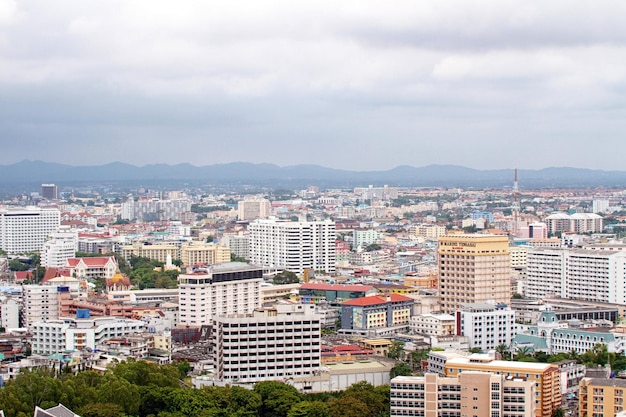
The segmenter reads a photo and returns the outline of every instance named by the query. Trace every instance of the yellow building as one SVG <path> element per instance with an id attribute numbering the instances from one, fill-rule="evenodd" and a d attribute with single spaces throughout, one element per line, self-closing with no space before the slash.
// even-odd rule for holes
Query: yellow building
<path id="1" fill-rule="evenodd" d="M 197 242 L 186 242 L 174 244 L 145 244 L 141 242 L 136 243 L 122 247 L 122 256 L 126 259 L 130 259 L 131 256 L 144 257 L 166 263 L 169 255 L 173 261 L 176 259 L 181 260 L 183 266 L 187 266 L 199 264 L 206 265 L 211 265 L 230 262 L 230 249 L 226 247 L 216 245 L 211 243 Z"/>
<path id="2" fill-rule="evenodd" d="M 132 256 L 139 257 L 143 257 L 159 261 L 165 263 L 167 260 L 168 255 L 173 259 L 180 259 L 179 250 L 178 246 L 170 244 L 145 244 L 142 242 L 137 242 L 131 245 L 122 246 L 121 251 L 124 258 L 128 261 Z"/>
<path id="3" fill-rule="evenodd" d="M 490 235 L 469 234 L 465 235 L 448 235 L 439 238 L 438 258 L 440 294 L 443 312 L 452 314 L 459 310 L 462 304 L 491 302 L 509 304 L 511 296 L 511 264 L 508 237 L 501 235 Z"/>
<path id="4" fill-rule="evenodd" d="M 180 249 L 180 259 L 185 267 L 186 266 L 199 264 L 204 265 L 211 265 L 230 262 L 230 250 L 229 248 L 209 243 L 197 242 L 189 242 L 183 244 Z"/>
<path id="5" fill-rule="evenodd" d="M 537 417 L 551 417 L 553 411 L 561 406 L 560 373 L 558 365 L 552 364 L 495 360 L 487 355 L 472 355 L 466 358 L 454 358 L 447 361 L 444 369 L 445 377 L 455 377 L 467 371 L 475 371 L 488 372 L 508 378 L 517 378 L 534 382 L 537 395 L 537 400 L 534 406 L 534 413 L 528 414 Z"/>
<path id="6" fill-rule="evenodd" d="M 611 378 L 612 379 L 600 378 L 584 378 L 580 381 L 579 388 L 579 417 L 613 417 L 624 410 L 624 394 L 626 391 L 626 380 Z"/>

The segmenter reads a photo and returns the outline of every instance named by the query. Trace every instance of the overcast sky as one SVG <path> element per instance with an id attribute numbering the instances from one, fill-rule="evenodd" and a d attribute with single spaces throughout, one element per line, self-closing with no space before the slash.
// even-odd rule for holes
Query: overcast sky
<path id="1" fill-rule="evenodd" d="M 28 159 L 88 166 L 117 161 L 138 165 L 188 162 L 195 166 L 238 161 L 287 165 L 308 163 L 355 170 L 384 170 L 400 165 L 456 164 L 480 169 L 566 166 L 616 170 L 626 170 L 626 2 L 561 0 L 412 0 L 404 1 L 332 0 L 241 1 L 189 0 L 0 0 L 0 165 Z"/>

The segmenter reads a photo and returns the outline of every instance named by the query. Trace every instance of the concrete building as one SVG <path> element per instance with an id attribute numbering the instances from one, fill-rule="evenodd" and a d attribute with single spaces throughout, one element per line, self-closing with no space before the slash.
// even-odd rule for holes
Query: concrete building
<path id="1" fill-rule="evenodd" d="M 626 252 L 578 249 L 568 249 L 534 248 L 528 252 L 527 268 L 526 297 L 534 299 L 540 299 L 550 296 L 605 303 L 626 304 Z"/>
<path id="2" fill-rule="evenodd" d="M 562 402 L 560 384 L 560 372 L 557 364 L 549 364 L 495 360 L 487 355 L 472 355 L 466 358 L 454 358 L 447 361 L 445 367 L 445 377 L 456 377 L 470 371 L 488 372 L 505 378 L 520 379 L 534 383 L 536 395 L 534 397 L 533 408 L 525 411 L 524 416 L 532 415 L 536 417 L 551 417 L 554 410 L 560 407 Z"/>
<path id="3" fill-rule="evenodd" d="M 446 227 L 444 226 L 433 224 L 427 224 L 429 223 L 413 226 L 409 229 L 409 233 L 414 236 L 423 238 L 427 240 L 437 240 L 441 236 L 445 235 L 447 231 Z"/>
<path id="4" fill-rule="evenodd" d="M 23 319 L 22 326 L 29 328 L 36 322 L 47 320 L 57 319 L 59 310 L 58 301 L 58 286 L 54 285 L 25 285 L 22 287 L 23 295 Z"/>
<path id="5" fill-rule="evenodd" d="M 354 285 L 334 284 L 312 283 L 303 283 L 299 289 L 299 295 L 302 303 L 325 303 L 338 304 L 350 300 L 375 295 L 379 292 L 377 289 L 370 285 Z"/>
<path id="6" fill-rule="evenodd" d="M 166 263 L 168 258 L 180 260 L 183 266 L 202 265 L 212 265 L 221 263 L 230 262 L 230 250 L 226 247 L 209 243 L 193 241 L 183 242 L 155 244 L 148 244 L 138 241 L 130 245 L 122 246 L 121 251 L 123 257 L 128 260 L 133 256 L 140 257 L 144 257 Z"/>
<path id="7" fill-rule="evenodd" d="M 146 324 L 142 321 L 109 317 L 100 317 L 98 318 L 63 318 L 36 322 L 32 326 L 32 353 L 42 355 L 50 355 L 67 351 L 78 350 L 89 348 L 93 350 L 105 340 L 143 332 Z"/>
<path id="8" fill-rule="evenodd" d="M 622 333 L 612 332 L 610 327 L 601 328 L 597 326 L 590 328 L 582 328 L 579 320 L 559 321 L 554 311 L 544 311 L 540 313 L 536 326 L 529 326 L 515 336 L 513 343 L 517 348 L 527 347 L 533 350 L 543 351 L 549 354 L 566 353 L 573 351 L 582 354 L 591 349 L 597 344 L 606 344 L 608 352 L 624 352 L 626 348 L 626 334 Z"/>
<path id="9" fill-rule="evenodd" d="M 502 344 L 508 347 L 510 346 L 516 334 L 515 325 L 515 311 L 511 310 L 507 305 L 501 304 L 479 303 L 463 304 L 461 308 L 456 314 L 457 335 L 468 337 L 470 341 L 470 348 L 479 348 L 484 352 L 496 349 L 497 346 Z"/>
<path id="10" fill-rule="evenodd" d="M 553 236 L 559 233 L 569 232 L 580 233 L 599 233 L 603 231 L 603 219 L 600 215 L 593 213 L 577 213 L 570 215 L 563 213 L 555 213 L 545 218 L 545 222 L 548 228 L 549 235 Z"/>
<path id="11" fill-rule="evenodd" d="M 232 383 L 253 383 L 269 380 L 283 380 L 296 377 L 311 376 L 320 371 L 321 359 L 321 329 L 320 318 L 315 312 L 315 306 L 282 302 L 269 309 L 255 310 L 251 315 L 226 315 L 213 317 L 212 336 L 211 341 L 215 358 L 216 379 L 221 382 Z"/>
<path id="12" fill-rule="evenodd" d="M 163 200 L 155 198 L 141 198 L 136 201 L 130 196 L 126 202 L 122 203 L 121 212 L 121 218 L 125 220 L 134 220 L 146 222 L 161 220 L 181 220 L 183 213 L 191 211 L 191 200 L 187 199 L 183 199 Z"/>
<path id="13" fill-rule="evenodd" d="M 60 211 L 55 208 L 46 208 L 30 207 L 28 208 L 22 208 L 0 209 L 0 248 L 10 254 L 17 254 L 33 252 L 38 252 L 42 250 L 46 237 L 60 228 Z"/>
<path id="14" fill-rule="evenodd" d="M 608 199 L 594 199 L 592 202 L 592 212 L 597 214 L 598 213 L 607 213 L 609 212 L 610 202 Z"/>
<path id="15" fill-rule="evenodd" d="M 491 302 L 508 304 L 511 297 L 511 266 L 508 236 L 470 234 L 472 235 L 448 235 L 439 238 L 438 260 L 440 293 L 443 313 L 454 314 L 464 303 Z"/>
<path id="16" fill-rule="evenodd" d="M 250 221 L 258 219 L 263 219 L 269 217 L 271 214 L 271 204 L 269 200 L 261 198 L 255 199 L 249 199 L 243 200 L 238 202 L 237 213 L 237 219 L 240 221 Z"/>
<path id="17" fill-rule="evenodd" d="M 453 335 L 455 332 L 455 317 L 448 314 L 423 314 L 419 315 L 416 315 L 410 318 L 409 330 L 413 333 L 421 334 L 429 336 L 442 336 Z"/>
<path id="18" fill-rule="evenodd" d="M 486 372 L 467 371 L 453 377 L 442 377 L 436 374 L 428 373 L 422 377 L 399 376 L 392 379 L 390 385 L 390 416 L 395 417 L 414 416 L 437 417 L 441 416 L 452 417 L 471 416 L 502 417 L 530 417 L 535 410 L 535 399 L 537 391 L 533 382 L 524 378 L 514 378 L 508 379 L 503 376 Z"/>
<path id="19" fill-rule="evenodd" d="M 329 220 L 314 222 L 279 221 L 275 219 L 256 220 L 249 224 L 250 239 L 249 258 L 250 262 L 269 270 L 287 270 L 301 275 L 307 269 L 313 271 L 323 271 L 328 274 L 334 273 L 336 268 L 335 249 L 335 223 Z"/>
<path id="20" fill-rule="evenodd" d="M 246 233 L 241 233 L 234 235 L 230 234 L 225 234 L 220 241 L 220 245 L 229 248 L 231 253 L 235 255 L 244 259 L 249 259 L 249 245 L 250 247 L 249 235 Z"/>
<path id="21" fill-rule="evenodd" d="M 17 299 L 12 297 L 0 296 L 0 326 L 5 329 L 16 329 L 20 327 L 20 304 Z"/>
<path id="22" fill-rule="evenodd" d="M 579 388 L 579 417 L 614 417 L 619 415 L 623 415 L 624 409 L 626 386 L 626 380 L 611 378 L 583 378 L 580 383 Z"/>
<path id="23" fill-rule="evenodd" d="M 182 274 L 178 276 L 179 288 L 179 317 L 178 326 L 198 327 L 211 324 L 213 318 L 221 315 L 232 314 L 248 314 L 261 307 L 261 284 L 263 280 L 263 272 L 261 268 L 249 264 L 232 262 L 212 266 L 207 269 L 188 274 Z"/>
<path id="24" fill-rule="evenodd" d="M 58 186 L 54 184 L 43 184 L 41 185 L 42 191 L 42 196 L 44 199 L 51 200 L 57 200 L 59 196 L 58 193 Z"/>
<path id="25" fill-rule="evenodd" d="M 379 243 L 384 235 L 378 231 L 374 229 L 356 229 L 352 231 L 353 246 L 355 249 L 360 247 L 364 248 L 372 244 Z"/>
<path id="26" fill-rule="evenodd" d="M 68 258 L 64 266 L 69 272 L 71 277 L 74 277 L 78 279 L 87 279 L 92 280 L 104 278 L 105 279 L 110 279 L 118 272 L 118 265 L 115 257 L 111 256 L 107 257 Z"/>
<path id="27" fill-rule="evenodd" d="M 61 230 L 63 231 L 52 232 L 47 238 L 41 251 L 41 265 L 47 268 L 54 267 L 59 268 L 65 266 L 69 258 L 74 258 L 78 249 L 78 235 L 76 231 L 68 230 Z"/>
<path id="28" fill-rule="evenodd" d="M 386 297 L 380 296 L 370 296 L 347 301 L 341 304 L 341 333 L 368 336 L 380 336 L 408 330 L 412 310 L 415 300 L 412 298 L 396 294 L 392 294 Z"/>

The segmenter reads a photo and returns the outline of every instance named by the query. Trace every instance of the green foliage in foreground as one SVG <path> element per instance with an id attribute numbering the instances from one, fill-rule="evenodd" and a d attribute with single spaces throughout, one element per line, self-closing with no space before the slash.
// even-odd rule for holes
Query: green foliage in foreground
<path id="1" fill-rule="evenodd" d="M 171 365 L 160 366 L 142 361 L 129 360 L 121 363 L 103 374 L 92 371 L 84 371 L 75 375 L 65 372 L 58 374 L 48 369 L 22 373 L 0 390 L 0 407 L 7 417 L 31 417 L 35 407 L 50 408 L 61 403 L 83 417 L 306 417 L 384 417 L 389 415 L 389 386 L 376 387 L 364 382 L 357 383 L 342 392 L 317 394 L 302 394 L 293 387 L 282 382 L 270 381 L 257 383 L 252 391 L 237 386 L 217 387 L 213 386 L 196 389 L 181 387 L 179 379 L 181 372 L 177 366 Z"/>

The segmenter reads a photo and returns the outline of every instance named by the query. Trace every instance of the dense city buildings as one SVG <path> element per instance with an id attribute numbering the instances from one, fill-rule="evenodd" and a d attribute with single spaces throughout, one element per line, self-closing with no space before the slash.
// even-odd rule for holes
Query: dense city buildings
<path id="1" fill-rule="evenodd" d="M 455 313 L 466 303 L 491 302 L 508 304 L 511 297 L 511 264 L 508 238 L 504 236 L 474 234 L 470 235 L 462 235 L 447 235 L 439 238 L 438 260 L 440 293 L 443 311 L 450 314 Z"/>
<path id="2" fill-rule="evenodd" d="M 287 270 L 299 274 L 303 274 L 305 270 L 320 271 L 330 274 L 334 273 L 336 268 L 335 257 L 335 223 L 331 220 L 308 222 L 280 221 L 276 219 L 255 220 L 249 224 L 248 229 L 250 233 L 249 261 L 253 264 L 261 266 L 265 269 L 274 271 Z"/>

